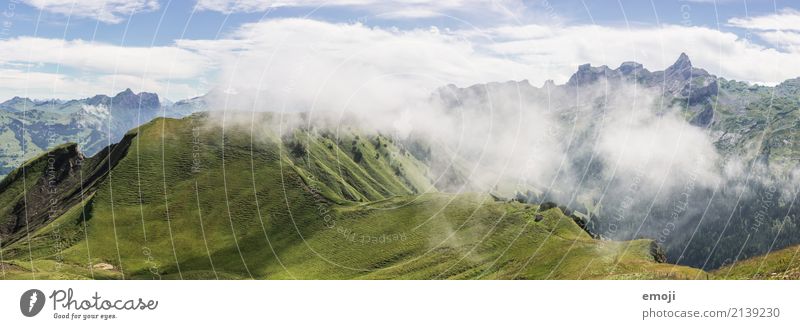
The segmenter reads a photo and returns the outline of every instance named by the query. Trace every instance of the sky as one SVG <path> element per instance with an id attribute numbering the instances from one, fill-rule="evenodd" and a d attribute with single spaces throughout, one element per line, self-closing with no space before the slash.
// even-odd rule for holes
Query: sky
<path id="1" fill-rule="evenodd" d="M 0 0 L 0 100 L 18 96 L 40 99 L 70 99 L 116 93 L 127 88 L 158 93 L 163 98 L 178 100 L 201 95 L 216 87 L 233 94 L 244 88 L 289 92 L 300 89 L 343 95 L 395 88 L 400 95 L 410 85 L 426 90 L 449 84 L 462 86 L 493 81 L 526 80 L 537 86 L 550 79 L 563 84 L 581 63 L 614 67 L 625 61 L 638 61 L 651 70 L 660 70 L 673 63 L 681 52 L 687 53 L 695 65 L 725 78 L 769 85 L 800 76 L 800 7 L 796 2 L 763 0 L 622 1 L 488 0 L 393 1 L 379 0 L 282 0 L 278 1 L 232 0 Z"/>

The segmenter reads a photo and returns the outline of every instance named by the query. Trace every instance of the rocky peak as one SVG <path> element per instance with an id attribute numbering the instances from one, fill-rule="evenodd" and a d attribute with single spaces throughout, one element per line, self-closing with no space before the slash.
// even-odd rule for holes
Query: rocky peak
<path id="1" fill-rule="evenodd" d="M 102 105 L 108 106 L 110 104 L 111 98 L 105 95 L 96 95 L 86 100 L 86 104 L 89 105 L 95 106 Z"/>
<path id="2" fill-rule="evenodd" d="M 610 81 L 621 81 L 625 80 L 636 81 L 646 78 L 650 75 L 650 72 L 644 68 L 642 64 L 631 61 L 625 61 L 617 69 L 611 69 L 605 65 L 597 67 L 593 67 L 589 64 L 580 65 L 577 72 L 568 80 L 567 85 L 573 86 L 590 84 L 601 79 L 607 79 Z"/>
<path id="3" fill-rule="evenodd" d="M 160 102 L 157 94 L 144 92 L 137 94 L 133 92 L 130 88 L 128 88 L 113 97 L 111 97 L 104 95 L 97 95 L 85 100 L 85 104 L 95 106 L 102 105 L 115 108 L 134 108 L 151 109 L 160 107 Z"/>
<path id="4" fill-rule="evenodd" d="M 713 75 L 709 74 L 706 70 L 694 67 L 689 58 L 685 53 L 681 53 L 681 54 L 675 63 L 668 67 L 664 72 L 666 75 L 667 79 L 673 79 L 688 80 L 696 77 L 717 79 Z"/>
<path id="5" fill-rule="evenodd" d="M 159 97 L 156 94 L 144 92 L 136 94 L 129 88 L 114 96 L 111 100 L 112 107 L 117 108 L 134 108 L 151 109 L 160 107 Z"/>
<path id="6" fill-rule="evenodd" d="M 567 85 L 573 86 L 584 85 L 592 83 L 602 78 L 609 78 L 615 76 L 616 71 L 610 69 L 605 65 L 598 67 L 592 67 L 589 63 L 583 64 L 578 67 L 578 71 L 572 75 L 567 83 Z"/>
<path id="7" fill-rule="evenodd" d="M 628 61 L 622 63 L 617 70 L 624 75 L 631 75 L 639 72 L 643 70 L 644 69 L 642 64 L 636 62 Z"/>
<path id="8" fill-rule="evenodd" d="M 32 103 L 32 100 L 28 98 L 24 98 L 17 96 L 13 97 L 13 98 L 2 103 L 0 103 L 0 106 L 12 106 L 16 104 L 19 104 L 28 102 Z"/>
<path id="9" fill-rule="evenodd" d="M 686 54 L 682 52 L 679 56 L 675 63 L 670 66 L 667 70 L 683 70 L 690 69 L 692 68 L 692 64 L 687 54 Z"/>
<path id="10" fill-rule="evenodd" d="M 126 88 L 125 90 L 117 94 L 115 97 L 126 97 L 133 96 L 137 95 L 129 88 Z"/>
<path id="11" fill-rule="evenodd" d="M 698 68 L 694 68 L 689 58 L 685 53 L 681 53 L 676 62 L 667 68 L 664 72 L 664 78 L 666 79 L 665 92 L 673 96 L 687 98 L 691 104 L 704 102 L 710 99 L 710 97 L 718 93 L 718 87 L 717 78 L 706 71 Z"/>

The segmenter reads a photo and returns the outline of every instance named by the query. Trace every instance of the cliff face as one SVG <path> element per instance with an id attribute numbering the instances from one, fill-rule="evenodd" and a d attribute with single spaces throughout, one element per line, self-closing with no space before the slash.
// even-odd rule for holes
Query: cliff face
<path id="1" fill-rule="evenodd" d="M 671 66 L 666 69 L 663 73 L 666 91 L 676 98 L 687 99 L 689 107 L 693 104 L 700 103 L 718 94 L 718 87 L 717 78 L 706 71 L 705 70 L 693 67 L 691 62 L 686 54 L 681 54 L 678 60 Z"/>
<path id="2" fill-rule="evenodd" d="M 85 158 L 75 143 L 64 144 L 56 147 L 36 158 L 32 159 L 0 181 L 0 190 L 7 191 L 0 200 L 0 246 L 5 246 L 25 237 L 28 233 L 44 226 L 76 205 L 96 190 L 97 183 L 103 180 L 109 171 L 127 151 L 133 135 L 127 135 L 120 143 L 112 145 L 90 158 Z"/>
<path id="3" fill-rule="evenodd" d="M 4 212 L 0 226 L 0 234 L 3 244 L 9 243 L 18 239 L 26 232 L 26 228 L 38 227 L 47 222 L 51 212 L 57 211 L 63 198 L 60 195 L 60 189 L 71 185 L 80 174 L 80 168 L 84 159 L 76 144 L 65 144 L 51 150 L 47 153 L 27 163 L 21 168 L 13 172 L 0 184 L 3 189 L 13 189 L 18 191 L 16 200 L 4 200 Z"/>

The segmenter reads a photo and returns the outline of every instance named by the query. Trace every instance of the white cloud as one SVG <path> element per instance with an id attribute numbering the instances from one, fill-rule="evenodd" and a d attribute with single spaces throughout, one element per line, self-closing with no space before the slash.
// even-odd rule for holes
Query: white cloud
<path id="1" fill-rule="evenodd" d="M 26 37 L 0 41 L 0 69 L 12 69 L 26 66 L 52 64 L 87 73 L 91 76 L 125 76 L 154 81 L 166 86 L 169 80 L 210 80 L 224 88 L 257 90 L 269 94 L 271 106 L 277 106 L 276 98 L 298 108 L 321 104 L 337 109 L 356 106 L 374 106 L 372 102 L 353 103 L 350 96 L 363 96 L 385 107 L 407 106 L 408 99 L 426 97 L 434 88 L 451 83 L 462 86 L 493 81 L 528 80 L 539 86 L 548 78 L 563 84 L 581 63 L 615 66 L 625 61 L 636 60 L 651 70 L 660 70 L 671 64 L 681 52 L 687 52 L 695 65 L 717 75 L 733 79 L 770 84 L 800 76 L 800 60 L 797 34 L 790 32 L 763 31 L 761 37 L 784 46 L 770 48 L 755 44 L 734 34 L 703 27 L 672 26 L 624 28 L 587 25 L 569 26 L 547 25 L 502 25 L 487 29 L 457 30 L 430 28 L 403 29 L 317 21 L 309 19 L 274 19 L 255 23 L 245 24 L 218 40 L 177 40 L 173 46 L 150 47 L 127 47 L 76 40 L 69 41 Z M 221 76 L 214 76 L 218 68 Z"/>
<path id="2" fill-rule="evenodd" d="M 800 33 L 796 32 L 782 31 L 765 31 L 761 32 L 756 33 L 761 39 L 778 48 L 794 53 L 800 53 Z"/>
<path id="3" fill-rule="evenodd" d="M 615 91 L 617 99 L 608 107 L 602 128 L 598 136 L 597 152 L 606 163 L 613 163 L 619 173 L 634 173 L 646 168 L 641 174 L 652 187 L 676 187 L 684 183 L 671 177 L 687 177 L 692 174 L 697 175 L 698 184 L 705 186 L 713 186 L 719 178 L 716 167 L 719 157 L 712 138 L 701 128 L 688 124 L 685 118 L 679 117 L 676 110 L 663 115 L 658 115 L 652 109 L 662 108 L 659 94 L 651 90 L 647 91 L 634 90 L 629 86 Z"/>
<path id="4" fill-rule="evenodd" d="M 718 159 L 712 142 L 702 129 L 690 126 L 685 120 L 666 115 L 658 116 L 643 110 L 661 105 L 657 92 L 629 88 L 615 93 L 618 97 L 603 118 L 597 135 L 583 129 L 599 117 L 580 107 L 581 124 L 566 121 L 551 110 L 550 98 L 525 99 L 513 83 L 506 86 L 469 89 L 475 96 L 490 88 L 488 102 L 457 107 L 455 115 L 426 102 L 433 89 L 451 83 L 463 86 L 486 82 L 529 79 L 535 86 L 552 77 L 563 84 L 581 63 L 616 65 L 628 60 L 637 60 L 652 70 L 661 70 L 673 63 L 681 52 L 688 51 L 695 65 L 729 78 L 772 83 L 800 75 L 800 58 L 795 53 L 757 46 L 733 34 L 702 27 L 669 26 L 631 29 L 595 26 L 504 26 L 486 30 L 395 29 L 353 24 L 339 24 L 303 19 L 280 19 L 245 25 L 222 40 L 179 40 L 176 44 L 218 61 L 222 74 L 218 81 L 222 90 L 236 90 L 236 95 L 220 94 L 210 102 L 217 116 L 233 110 L 287 112 L 308 111 L 316 118 L 334 116 L 331 122 L 338 123 L 337 114 L 354 111 L 366 129 L 389 129 L 400 126 L 431 138 L 450 152 L 469 159 L 467 170 L 478 168 L 469 179 L 481 186 L 492 187 L 503 177 L 523 177 L 525 182 L 547 187 L 559 178 L 558 186 L 580 186 L 582 175 L 565 165 L 574 150 L 567 145 L 586 142 L 603 162 L 623 173 L 654 167 L 640 178 L 618 175 L 619 186 L 626 186 L 629 179 L 642 179 L 652 196 L 660 187 L 667 191 L 682 183 L 668 178 L 697 176 L 697 184 L 712 185 L 719 179 L 714 166 Z M 577 136 L 596 136 L 593 141 L 584 141 Z M 283 126 L 271 128 L 282 133 L 290 129 Z M 606 92 L 599 85 L 595 94 Z"/>
<path id="5" fill-rule="evenodd" d="M 124 89 L 129 88 L 139 91 L 157 92 L 161 97 L 168 97 L 172 99 L 181 99 L 195 96 L 206 91 L 200 90 L 189 82 L 180 80 L 168 81 L 118 74 L 113 74 L 82 76 L 73 76 L 67 74 L 0 68 L 0 101 L 17 96 L 29 97 L 36 99 L 49 99 L 53 98 L 66 99 L 72 99 L 92 96 L 98 94 L 114 95 Z"/>
<path id="6" fill-rule="evenodd" d="M 662 69 L 672 64 L 681 52 L 687 52 L 695 66 L 707 69 L 710 73 L 732 79 L 771 84 L 778 83 L 786 79 L 800 76 L 800 58 L 796 52 L 764 47 L 740 38 L 735 34 L 702 27 L 691 27 L 668 25 L 662 27 L 633 29 L 585 25 L 565 27 L 532 25 L 500 27 L 488 30 L 484 33 L 495 42 L 487 42 L 481 46 L 500 56 L 507 56 L 517 61 L 541 68 L 536 72 L 531 72 L 531 81 L 541 82 L 546 76 L 563 83 L 581 62 L 614 67 L 625 61 L 638 61 L 651 71 Z"/>
<path id="7" fill-rule="evenodd" d="M 130 87 L 138 90 L 156 92 L 171 99 L 179 99 L 196 96 L 205 92 L 204 80 L 213 71 L 213 63 L 207 58 L 189 50 L 174 46 L 146 47 L 128 47 L 81 40 L 68 40 L 28 37 L 20 37 L 0 41 L 0 69 L 3 73 L 3 78 L 0 82 L 0 99 L 5 99 L 15 96 L 28 96 L 34 98 L 63 98 L 70 99 L 98 94 L 115 94 L 121 90 Z"/>
<path id="8" fill-rule="evenodd" d="M 198 0 L 196 4 L 196 9 L 221 12 L 227 14 L 231 13 L 246 12 L 248 13 L 265 11 L 271 8 L 282 7 L 295 7 L 300 6 L 315 7 L 326 3 L 326 1 L 291 1 L 247 0 Z M 362 4 L 366 1 L 360 1 L 356 0 L 346 2 L 347 5 L 357 5 Z"/>
<path id="9" fill-rule="evenodd" d="M 481 177 L 470 177 L 481 184 L 492 187 L 501 175 L 516 174 L 545 186 L 562 167 L 570 140 L 584 131 L 566 137 L 574 126 L 551 111 L 549 98 L 524 99 L 513 84 L 491 89 L 489 101 L 477 104 L 466 104 L 452 112 L 444 112 L 426 101 L 435 88 L 451 83 L 460 85 L 528 78 L 542 81 L 555 75 L 567 77 L 585 60 L 606 63 L 607 57 L 593 57 L 597 49 L 609 50 L 609 58 L 624 60 L 638 59 L 628 43 L 653 39 L 652 31 L 631 31 L 620 29 L 601 29 L 588 36 L 592 27 L 551 29 L 539 26 L 506 27 L 488 31 L 453 31 L 433 29 L 400 30 L 365 26 L 361 24 L 338 24 L 302 19 L 283 19 L 245 25 L 223 40 L 180 40 L 178 46 L 194 50 L 218 61 L 223 73 L 219 81 L 221 90 L 236 90 L 235 95 L 219 94 L 220 98 L 212 99 L 212 110 L 279 111 L 309 111 L 317 117 L 351 111 L 363 115 L 366 129 L 405 126 L 426 134 L 456 153 L 476 159 L 475 165 L 496 170 L 479 170 Z M 604 160 L 626 170 L 642 164 L 642 154 L 653 154 L 655 173 L 646 177 L 656 187 L 669 175 L 680 175 L 693 167 L 711 182 L 714 150 L 701 131 L 674 117 L 663 117 L 644 111 L 631 115 L 634 108 L 610 106 L 616 115 L 605 120 L 597 151 Z M 618 102 L 633 107 L 650 108 L 657 96 L 645 97 L 642 91 L 620 91 Z M 704 35 L 695 29 L 665 31 L 671 38 L 701 36 L 695 43 L 709 42 L 704 38 L 718 38 L 719 34 Z M 675 46 L 675 55 L 658 53 L 671 65 L 683 48 Z M 687 150 L 682 156 L 669 161 L 676 150 Z M 469 91 L 479 95 L 486 89 L 476 88 Z M 562 133 L 550 133 L 553 127 Z"/>
<path id="10" fill-rule="evenodd" d="M 728 20 L 728 25 L 741 28 L 757 30 L 789 30 L 800 31 L 800 11 L 789 8 L 785 8 L 774 14 L 750 17 L 743 17 L 732 18 Z"/>
<path id="11" fill-rule="evenodd" d="M 733 79 L 770 84 L 800 76 L 800 56 L 791 49 L 768 48 L 748 42 L 734 34 L 703 27 L 669 26 L 631 29 L 585 25 L 566 27 L 537 25 L 503 26 L 482 30 L 440 30 L 435 28 L 404 30 L 368 26 L 361 24 L 338 24 L 305 19 L 277 19 L 257 23 L 247 24 L 221 40 L 178 40 L 176 45 L 213 59 L 223 69 L 224 77 L 219 80 L 223 87 L 231 82 L 234 89 L 256 89 L 273 93 L 279 90 L 292 90 L 281 94 L 279 99 L 298 94 L 313 98 L 305 101 L 305 106 L 327 96 L 337 108 L 355 105 L 346 103 L 353 92 L 367 95 L 385 106 L 401 106 L 412 93 L 421 98 L 437 87 L 450 83 L 463 86 L 477 83 L 526 79 L 536 86 L 551 78 L 563 84 L 582 63 L 615 67 L 625 61 L 636 60 L 652 71 L 663 69 L 672 64 L 681 52 L 687 52 L 695 66 L 704 68 L 713 74 Z M 298 97 L 290 97 L 294 103 Z"/>
<path id="12" fill-rule="evenodd" d="M 220 94 L 212 103 L 215 110 L 300 111 L 333 113 L 354 112 L 369 117 L 369 128 L 396 126 L 403 113 L 410 113 L 412 130 L 433 132 L 434 139 L 452 149 L 485 155 L 481 163 L 498 168 L 490 173 L 521 173 L 532 181 L 546 184 L 561 165 L 566 152 L 561 140 L 551 137 L 548 128 L 559 127 L 547 99 L 521 100 L 512 83 L 506 87 L 508 94 L 492 95 L 492 99 L 477 112 L 463 111 L 453 118 L 438 114 L 426 101 L 435 88 L 452 83 L 462 86 L 486 82 L 529 79 L 535 86 L 551 78 L 563 84 L 582 63 L 617 65 L 635 59 L 651 70 L 660 70 L 672 64 L 681 52 L 688 52 L 694 64 L 724 77 L 754 81 L 777 82 L 800 75 L 800 57 L 794 53 L 755 45 L 733 34 L 702 27 L 669 26 L 631 29 L 595 26 L 560 27 L 535 25 L 505 26 L 484 30 L 410 29 L 372 27 L 361 24 L 338 24 L 305 19 L 279 19 L 245 25 L 220 40 L 179 40 L 176 45 L 214 59 L 221 69 L 220 89 L 238 91 L 235 95 Z M 648 115 L 632 116 L 629 109 L 620 106 L 621 110 L 604 121 L 607 128 L 597 139 L 599 155 L 607 162 L 620 165 L 620 169 L 633 170 L 633 165 L 649 165 L 658 169 L 645 178 L 656 187 L 671 175 L 685 176 L 689 167 L 707 184 L 714 182 L 714 148 L 703 132 L 674 117 Z M 622 92 L 618 103 L 625 104 L 638 97 L 631 107 L 650 108 L 657 96 L 645 97 L 642 91 Z M 674 157 L 675 150 L 691 151 L 662 164 L 656 162 Z M 529 170 L 519 165 L 529 163 L 518 159 L 537 159 Z M 653 155 L 652 161 L 637 161 L 643 153 Z M 496 181 L 497 175 L 478 179 L 485 183 Z M 487 145 L 487 139 L 492 149 L 473 149 Z M 666 180 L 667 187 L 675 181 Z M 568 126 L 559 131 L 570 131 Z"/>
<path id="13" fill-rule="evenodd" d="M 775 47 L 792 53 L 796 53 L 800 52 L 800 11 L 789 8 L 785 8 L 774 14 L 750 17 L 743 17 L 728 19 L 728 25 L 735 27 L 743 28 L 756 31 L 753 33 L 768 44 Z"/>
<path id="14" fill-rule="evenodd" d="M 17 38 L 0 41 L 0 63 L 37 63 L 54 64 L 85 71 L 147 76 L 153 78 L 173 78 L 178 79 L 195 77 L 203 73 L 210 63 L 203 57 L 190 51 L 176 47 L 127 47 L 80 40 L 68 40 L 26 37 Z"/>
<path id="15" fill-rule="evenodd" d="M 521 0 L 447 0 L 435 1 L 413 0 L 345 0 L 332 1 L 328 0 L 198 0 L 196 6 L 198 10 L 218 11 L 226 14 L 244 12 L 262 12 L 272 8 L 289 7 L 306 8 L 329 7 L 349 7 L 367 11 L 386 18 L 419 18 L 439 16 L 444 14 L 457 13 L 482 13 L 484 17 L 488 14 L 510 17 L 515 17 L 526 7 Z"/>
<path id="16" fill-rule="evenodd" d="M 371 27 L 359 24 L 336 24 L 304 19 L 283 19 L 245 25 L 226 40 L 180 40 L 177 45 L 210 57 L 220 63 L 223 76 L 219 79 L 222 89 L 253 90 L 263 94 L 263 100 L 273 106 L 278 106 L 284 100 L 294 111 L 316 105 L 336 110 L 357 107 L 388 108 L 406 106 L 415 99 L 427 97 L 434 88 L 451 83 L 465 84 L 522 77 L 525 68 L 522 64 L 479 53 L 470 42 L 452 34 L 433 29 L 396 30 Z M 358 103 L 349 101 L 358 97 Z"/>
<path id="17" fill-rule="evenodd" d="M 23 2 L 38 9 L 59 14 L 74 16 L 78 17 L 93 18 L 101 22 L 114 24 L 124 21 L 126 17 L 138 12 L 145 12 L 157 10 L 159 8 L 159 4 L 157 0 L 54 0 L 23 0 Z"/>

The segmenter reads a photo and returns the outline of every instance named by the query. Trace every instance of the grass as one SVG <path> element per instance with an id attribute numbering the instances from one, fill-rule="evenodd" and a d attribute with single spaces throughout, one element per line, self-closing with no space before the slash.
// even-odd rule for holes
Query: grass
<path id="1" fill-rule="evenodd" d="M 716 277 L 722 279 L 790 279 L 795 280 L 800 279 L 800 257 L 797 256 L 800 251 L 800 246 L 793 246 L 763 255 L 740 261 L 730 265 L 722 267 L 714 271 Z"/>
<path id="2" fill-rule="evenodd" d="M 495 202 L 488 194 L 441 194 L 431 186 L 425 165 L 385 136 L 369 135 L 352 130 L 336 135 L 299 129 L 287 138 L 267 132 L 252 135 L 228 129 L 223 137 L 221 127 L 210 125 L 206 116 L 196 115 L 183 119 L 157 119 L 130 133 L 126 152 L 105 177 L 93 183 L 91 193 L 26 238 L 3 247 L 4 278 L 205 279 L 632 279 L 687 278 L 704 277 L 704 271 L 656 262 L 650 252 L 651 241 L 604 241 L 593 239 L 557 208 L 541 212 L 543 219 L 536 222 L 537 207 L 513 202 Z M 292 141 L 304 144 L 304 151 L 291 152 Z M 11 197 L 12 188 L 0 193 L 0 200 Z M 101 159 L 91 158 L 90 163 L 101 163 Z M 97 268 L 108 263 L 113 269 Z"/>

